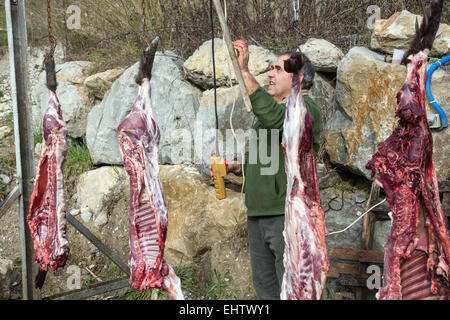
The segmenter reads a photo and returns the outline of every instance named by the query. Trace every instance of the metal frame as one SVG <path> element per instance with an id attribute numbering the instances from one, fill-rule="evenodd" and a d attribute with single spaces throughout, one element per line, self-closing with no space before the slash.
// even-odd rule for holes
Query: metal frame
<path id="1" fill-rule="evenodd" d="M 31 116 L 31 108 L 28 95 L 29 90 L 27 54 L 28 45 L 27 40 L 25 8 L 25 0 L 5 0 L 10 65 L 11 93 L 13 104 L 17 181 L 18 185 L 6 198 L 0 205 L 0 218 L 15 199 L 19 199 L 19 222 L 22 258 L 22 296 L 24 300 L 42 299 L 40 290 L 35 289 L 33 281 L 39 267 L 33 263 L 34 252 L 32 239 L 26 221 L 27 210 L 34 185 L 35 172 L 34 163 L 34 152 Z M 126 277 L 120 279 L 103 282 L 84 289 L 75 290 L 55 295 L 43 299 L 81 299 L 130 286 Z M 126 263 L 122 262 L 116 254 L 89 231 L 86 227 L 70 214 L 66 213 L 67 221 L 92 243 L 125 273 L 129 276 L 130 272 Z"/>

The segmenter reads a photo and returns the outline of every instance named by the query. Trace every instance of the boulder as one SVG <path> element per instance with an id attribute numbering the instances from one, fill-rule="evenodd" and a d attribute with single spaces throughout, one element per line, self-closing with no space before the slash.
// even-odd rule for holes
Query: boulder
<path id="1" fill-rule="evenodd" d="M 183 65 L 187 79 L 203 89 L 209 89 L 213 88 L 212 44 L 212 40 L 208 40 L 201 45 L 185 62 Z M 231 78 L 234 84 L 237 84 L 235 77 L 234 72 L 225 43 L 221 38 L 214 38 L 214 48 L 216 79 L 216 86 L 228 86 L 230 81 L 230 70 L 231 72 Z M 249 72 L 255 76 L 270 70 L 271 63 L 276 60 L 276 56 L 266 49 L 253 45 L 249 45 Z"/>
<path id="2" fill-rule="evenodd" d="M 78 179 L 76 189 L 77 205 L 79 206 L 82 220 L 86 223 L 92 222 L 97 229 L 101 229 L 108 221 L 108 214 L 106 202 L 108 196 L 124 174 L 124 170 L 123 167 L 104 166 L 100 168 L 83 173 Z"/>
<path id="3" fill-rule="evenodd" d="M 235 130 L 235 135 L 238 130 L 242 130 L 246 131 L 251 128 L 254 117 L 253 113 L 247 113 L 242 99 L 242 95 L 237 85 L 230 88 L 221 87 L 216 89 L 217 103 L 217 111 L 219 131 L 218 142 L 220 155 L 229 160 L 233 160 L 236 155 L 241 160 L 240 152 L 229 148 L 237 144 L 231 130 L 230 119 L 232 115 L 233 130 Z M 216 126 L 214 102 L 214 89 L 204 91 L 201 99 L 196 121 L 196 129 L 193 133 L 195 143 L 194 147 L 195 163 L 202 174 L 208 175 L 211 155 L 216 154 Z M 237 135 L 242 136 L 238 131 Z"/>
<path id="4" fill-rule="evenodd" d="M 371 38 L 371 49 L 387 53 L 392 54 L 394 49 L 408 50 L 411 42 L 415 34 L 415 25 L 416 17 L 420 25 L 422 21 L 422 16 L 416 15 L 404 10 L 403 11 L 394 13 L 389 19 L 376 20 Z M 431 56 L 440 57 L 448 54 L 450 50 L 450 25 L 441 23 L 439 28 L 430 54 Z"/>
<path id="5" fill-rule="evenodd" d="M 159 156 L 160 163 L 172 163 L 172 150 L 175 155 L 177 150 L 182 149 L 185 143 L 191 144 L 192 142 L 185 139 L 174 140 L 172 136 L 178 132 L 186 133 L 193 132 L 195 120 L 199 105 L 200 91 L 184 80 L 180 67 L 180 58 L 170 52 L 157 52 L 153 66 L 151 84 L 151 99 L 154 117 L 160 129 L 161 137 L 160 141 Z M 125 71 L 113 84 L 111 88 L 106 94 L 101 104 L 94 107 L 88 116 L 86 132 L 87 143 L 92 160 L 94 164 L 121 164 L 122 160 L 117 139 L 117 129 L 122 120 L 128 115 L 137 97 L 139 88 L 134 79 L 138 72 L 139 63 L 136 63 Z"/>
<path id="6" fill-rule="evenodd" d="M 335 88 L 333 83 L 331 79 L 325 74 L 321 72 L 316 72 L 315 75 L 314 84 L 309 91 L 309 96 L 316 102 L 320 109 L 322 114 L 322 125 L 324 129 L 330 119 L 334 111 L 334 96 Z M 323 134 L 321 136 L 321 146 L 324 142 L 325 138 Z"/>
<path id="7" fill-rule="evenodd" d="M 85 79 L 84 84 L 88 90 L 90 95 L 91 95 L 98 99 L 103 99 L 105 93 L 109 90 L 113 82 L 125 71 L 122 67 L 117 69 L 107 70 L 107 71 L 95 74 L 90 76 Z"/>
<path id="8" fill-rule="evenodd" d="M 376 151 L 378 143 L 382 142 L 391 134 L 397 123 L 395 116 L 396 96 L 405 80 L 406 74 L 406 68 L 401 65 L 385 63 L 382 56 L 365 48 L 357 47 L 351 49 L 338 66 L 334 112 L 331 119 L 325 127 L 326 150 L 332 163 L 344 167 L 354 173 L 370 178 L 370 172 L 365 169 L 365 165 Z M 446 180 L 450 178 L 448 154 L 448 145 L 445 141 L 449 140 L 449 130 L 437 131 L 432 130 L 434 145 L 433 154 L 438 180 Z M 445 109 L 448 104 L 450 92 L 446 89 L 450 75 L 442 70 L 436 70 L 433 76 L 431 85 L 434 97 Z M 431 108 L 427 100 L 427 113 L 436 113 Z"/>
<path id="9" fill-rule="evenodd" d="M 357 198 L 357 192 L 349 191 L 343 191 L 334 187 L 320 190 L 321 204 L 322 209 L 325 211 L 325 217 L 326 227 L 329 233 L 342 230 L 352 223 L 364 212 L 365 202 L 358 203 Z M 361 237 L 363 222 L 362 224 L 362 219 L 344 232 L 326 236 L 327 249 L 335 247 L 361 249 L 362 247 L 362 242 Z"/>
<path id="10" fill-rule="evenodd" d="M 205 179 L 197 170 L 181 165 L 161 166 L 160 175 L 169 217 L 165 256 L 168 261 L 178 262 L 183 256 L 183 261 L 192 261 L 196 257 L 211 249 L 215 243 L 234 237 L 242 233 L 246 225 L 246 209 L 240 193 L 227 189 L 227 198 L 220 200 L 216 199 L 215 188 L 205 183 Z"/>
<path id="11" fill-rule="evenodd" d="M 376 221 L 375 226 L 374 236 L 373 243 L 373 250 L 378 251 L 385 251 L 384 246 L 387 240 L 389 235 L 390 235 L 392 222 L 391 220 L 386 220 L 382 221 Z"/>
<path id="12" fill-rule="evenodd" d="M 344 53 L 337 47 L 333 44 L 324 39 L 320 39 L 310 38 L 304 44 L 299 47 L 301 51 L 308 57 L 315 68 L 317 72 L 318 71 L 335 73 L 337 71 L 337 67 L 340 60 L 344 57 Z"/>
<path id="13" fill-rule="evenodd" d="M 10 290 L 11 280 L 13 276 L 13 263 L 11 260 L 7 259 L 0 258 L 0 300 L 3 300 L 10 299 L 11 292 Z"/>
<path id="14" fill-rule="evenodd" d="M 91 107 L 92 102 L 89 98 L 87 90 L 83 83 L 86 77 L 86 72 L 91 62 L 81 61 L 72 61 L 56 66 L 58 87 L 56 91 L 62 110 L 64 120 L 67 124 L 68 131 L 68 135 L 73 138 L 79 138 L 84 136 L 86 131 L 86 120 Z M 49 93 L 46 84 L 46 76 L 45 71 L 40 73 L 38 84 L 32 90 L 33 100 L 36 104 L 33 110 L 33 128 L 34 132 L 39 132 L 42 128 L 42 123 L 48 102 Z"/>

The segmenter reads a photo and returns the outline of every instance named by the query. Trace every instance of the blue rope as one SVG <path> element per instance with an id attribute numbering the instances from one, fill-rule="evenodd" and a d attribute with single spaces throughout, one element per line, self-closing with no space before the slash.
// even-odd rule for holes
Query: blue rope
<path id="1" fill-rule="evenodd" d="M 448 126 L 448 121 L 444 111 L 443 110 L 435 100 L 431 92 L 431 87 L 430 87 L 432 75 L 434 71 L 442 65 L 443 65 L 450 61 L 450 55 L 449 55 L 433 64 L 429 69 L 428 72 L 428 77 L 426 85 L 426 93 L 428 98 L 430 102 L 434 108 L 438 113 L 441 119 L 442 124 L 442 128 L 444 128 Z"/>

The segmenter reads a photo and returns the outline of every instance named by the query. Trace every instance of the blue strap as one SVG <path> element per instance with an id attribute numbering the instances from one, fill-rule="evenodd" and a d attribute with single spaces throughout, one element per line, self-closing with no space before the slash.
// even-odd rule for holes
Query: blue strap
<path id="1" fill-rule="evenodd" d="M 428 98 L 430 102 L 441 118 L 442 126 L 444 128 L 448 126 L 448 121 L 444 111 L 443 110 L 435 100 L 431 92 L 431 87 L 430 87 L 432 75 L 435 70 L 446 63 L 450 61 L 450 55 L 449 55 L 433 64 L 429 69 L 428 72 L 428 77 L 426 85 L 426 93 Z"/>

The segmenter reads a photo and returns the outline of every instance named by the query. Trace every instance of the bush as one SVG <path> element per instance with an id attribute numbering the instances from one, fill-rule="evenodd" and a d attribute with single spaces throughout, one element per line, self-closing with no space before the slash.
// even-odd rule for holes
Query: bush
<path id="1" fill-rule="evenodd" d="M 378 5 L 381 11 L 381 18 L 386 19 L 396 12 L 405 9 L 415 13 L 421 13 L 420 3 L 415 0 L 392 1 L 388 0 L 299 0 L 300 8 L 298 21 L 294 21 L 293 0 L 227 0 L 227 21 L 233 39 L 246 39 L 252 44 L 258 44 L 272 50 L 294 49 L 311 37 L 326 39 L 339 47 L 345 52 L 355 45 L 368 46 L 371 32 L 366 25 L 369 15 L 366 11 L 369 5 Z M 66 30 L 64 22 L 69 18 L 64 9 L 70 4 L 64 1 L 53 1 L 52 17 L 53 25 L 57 39 L 65 45 L 68 60 L 86 59 L 97 63 L 99 71 L 118 66 L 127 66 L 137 62 L 142 45 L 141 0 L 116 1 L 112 0 L 74 0 L 69 3 L 78 5 L 81 10 L 81 30 Z M 171 50 L 186 59 L 205 41 L 211 38 L 211 30 L 208 0 L 146 0 L 146 18 L 150 40 L 158 35 L 162 40 L 160 48 Z M 28 1 L 29 39 L 35 43 L 48 43 L 46 36 L 46 1 Z M 222 37 L 220 26 L 214 10 L 215 36 Z M 449 5 L 447 0 L 441 21 L 449 22 Z"/>

